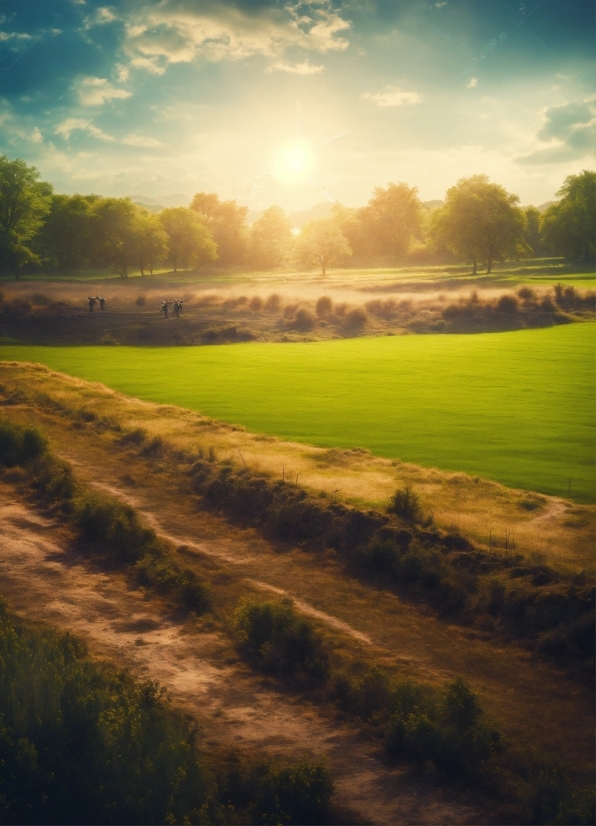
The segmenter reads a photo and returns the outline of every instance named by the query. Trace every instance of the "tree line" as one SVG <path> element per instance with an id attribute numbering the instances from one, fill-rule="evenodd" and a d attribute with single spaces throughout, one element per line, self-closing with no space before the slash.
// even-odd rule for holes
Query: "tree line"
<path id="1" fill-rule="evenodd" d="M 110 266 L 124 278 L 132 271 L 151 273 L 158 267 L 193 269 L 213 263 L 226 267 L 244 265 L 268 269 L 291 263 L 306 267 L 320 267 L 324 274 L 329 266 L 340 265 L 351 259 L 355 265 L 382 262 L 445 260 L 445 256 L 472 264 L 474 274 L 481 265 L 490 273 L 494 264 L 509 258 L 552 254 L 589 262 L 594 256 L 596 173 L 588 170 L 567 177 L 557 195 L 559 199 L 541 213 L 535 206 L 519 207 L 519 197 L 480 174 L 461 179 L 448 190 L 443 204 L 431 210 L 420 201 L 416 187 L 401 183 L 376 188 L 369 202 L 361 208 L 348 208 L 336 202 L 327 217 L 308 222 L 295 238 L 288 215 L 278 206 L 268 207 L 250 227 L 247 223 L 248 208 L 232 200 L 224 201 L 215 193 L 197 192 L 189 207 L 166 208 L 154 215 L 127 198 L 55 194 L 51 185 L 41 180 L 39 171 L 20 159 L 12 160 L 0 155 L 0 272 L 17 276 L 23 271 L 38 267 L 63 271 L 84 267 Z"/>

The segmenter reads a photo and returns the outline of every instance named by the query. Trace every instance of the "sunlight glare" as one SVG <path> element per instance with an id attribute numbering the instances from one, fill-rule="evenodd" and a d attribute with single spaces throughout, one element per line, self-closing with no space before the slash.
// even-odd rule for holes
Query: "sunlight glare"
<path id="1" fill-rule="evenodd" d="M 314 166 L 314 158 L 312 148 L 310 144 L 302 140 L 296 140 L 279 148 L 274 159 L 274 172 L 276 177 L 282 182 L 288 184 L 295 184 L 308 180 L 312 174 Z"/>

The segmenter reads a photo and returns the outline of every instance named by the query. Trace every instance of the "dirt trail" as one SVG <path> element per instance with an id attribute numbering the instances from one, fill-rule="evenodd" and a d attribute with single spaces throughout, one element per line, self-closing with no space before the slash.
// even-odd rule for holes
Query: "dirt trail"
<path id="1" fill-rule="evenodd" d="M 322 716 L 317 709 L 286 697 L 220 656 L 227 643 L 218 633 L 193 633 L 192 627 L 176 620 L 141 590 L 130 590 L 122 577 L 97 570 L 68 549 L 68 536 L 62 529 L 14 499 L 9 488 L 0 485 L 0 588 L 14 611 L 33 619 L 49 621 L 86 639 L 92 651 L 130 668 L 140 676 L 158 680 L 167 687 L 174 701 L 200 721 L 204 741 L 263 747 L 295 757 L 300 754 L 326 755 L 335 781 L 338 801 L 360 813 L 365 822 L 393 824 L 470 824 L 490 821 L 486 814 L 456 801 L 445 791 L 396 767 L 387 767 L 376 757 L 376 746 L 363 740 L 356 731 Z"/>

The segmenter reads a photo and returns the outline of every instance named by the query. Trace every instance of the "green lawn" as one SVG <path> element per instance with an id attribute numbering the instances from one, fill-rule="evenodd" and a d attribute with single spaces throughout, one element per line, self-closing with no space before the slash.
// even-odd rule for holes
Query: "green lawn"
<path id="1" fill-rule="evenodd" d="M 127 394 L 149 400 L 184 406 L 223 420 L 245 425 L 248 429 L 324 446 L 364 446 L 379 455 L 490 477 L 512 486 L 566 495 L 570 477 L 572 498 L 586 502 L 594 501 L 594 438 L 595 434 L 594 325 L 589 323 L 540 330 L 478 335 L 440 335 L 368 338 L 297 344 L 251 344 L 178 348 L 70 347 L 0 346 L 0 359 L 37 361 L 88 380 L 100 381 Z"/>

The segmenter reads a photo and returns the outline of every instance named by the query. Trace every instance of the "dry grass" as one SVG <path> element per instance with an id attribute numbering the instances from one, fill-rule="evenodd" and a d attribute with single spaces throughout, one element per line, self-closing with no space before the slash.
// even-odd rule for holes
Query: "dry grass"
<path id="1" fill-rule="evenodd" d="M 548 560 L 551 564 L 575 570 L 594 571 L 594 541 L 596 522 L 596 509 L 562 499 L 509 488 L 493 481 L 376 457 L 364 450 L 327 450 L 249 433 L 240 427 L 221 423 L 179 407 L 144 402 L 124 396 L 103 386 L 56 373 L 42 366 L 3 362 L 0 366 L 0 397 L 29 400 L 43 409 L 56 402 L 71 417 L 83 410 L 120 425 L 124 430 L 144 429 L 151 438 L 162 437 L 174 448 L 208 457 L 212 451 L 217 458 L 238 467 L 246 465 L 273 478 L 284 477 L 315 493 L 363 507 L 383 508 L 397 488 L 409 483 L 420 497 L 423 510 L 439 527 L 464 533 L 481 546 L 487 547 L 491 531 L 493 548 L 497 553 L 503 550 L 506 532 L 515 540 L 516 550 L 530 558 Z"/>

